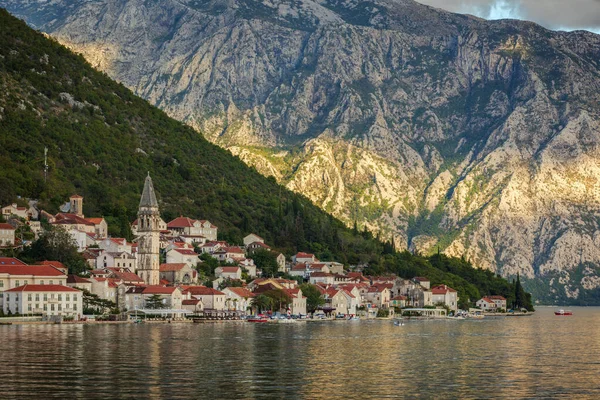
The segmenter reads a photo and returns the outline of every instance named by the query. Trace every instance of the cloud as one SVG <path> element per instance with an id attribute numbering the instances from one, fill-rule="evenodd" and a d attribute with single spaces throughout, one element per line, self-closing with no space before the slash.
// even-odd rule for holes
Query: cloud
<path id="1" fill-rule="evenodd" d="M 470 14 L 487 19 L 519 19 L 533 21 L 549 29 L 558 30 L 569 30 L 586 29 L 600 34 L 600 0 L 416 0 L 422 3 L 454 12 Z"/>

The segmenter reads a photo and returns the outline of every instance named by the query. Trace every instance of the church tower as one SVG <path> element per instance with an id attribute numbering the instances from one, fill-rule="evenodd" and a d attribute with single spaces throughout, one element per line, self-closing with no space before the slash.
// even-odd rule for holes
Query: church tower
<path id="1" fill-rule="evenodd" d="M 160 217 L 158 204 L 151 177 L 148 173 L 144 186 L 139 206 L 138 215 L 138 233 L 139 237 L 138 244 L 138 269 L 137 273 L 144 282 L 149 285 L 159 285 L 159 271 L 160 261 L 159 257 L 160 245 L 160 231 L 159 227 Z"/>

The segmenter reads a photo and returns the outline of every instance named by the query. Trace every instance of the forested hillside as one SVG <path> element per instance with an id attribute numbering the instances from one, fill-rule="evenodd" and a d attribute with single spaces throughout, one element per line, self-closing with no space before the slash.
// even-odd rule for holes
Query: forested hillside
<path id="1" fill-rule="evenodd" d="M 256 232 L 277 248 L 290 254 L 298 250 L 313 251 L 321 260 L 334 259 L 349 264 L 368 263 L 371 273 L 395 272 L 407 277 L 426 275 L 435 283 L 446 283 L 456 288 L 463 299 L 475 300 L 481 295 L 495 293 L 511 298 L 515 286 L 489 272 L 475 269 L 467 261 L 441 256 L 427 258 L 395 252 L 390 243 L 382 243 L 360 227 L 352 230 L 316 207 L 307 199 L 291 192 L 276 183 L 274 179 L 264 177 L 225 150 L 211 144 L 191 128 L 168 117 L 161 111 L 134 95 L 127 89 L 89 66 L 82 57 L 73 53 L 1 10 L 0 15 L 0 203 L 5 204 L 20 197 L 38 199 L 48 211 L 53 212 L 74 192 L 84 196 L 84 211 L 87 216 L 107 216 L 113 236 L 128 235 L 128 223 L 134 219 L 145 175 L 150 170 L 165 221 L 180 214 L 209 220 L 218 226 L 221 238 L 237 242 L 247 233 Z M 45 181 L 43 170 L 44 147 L 48 147 L 49 173 Z"/>

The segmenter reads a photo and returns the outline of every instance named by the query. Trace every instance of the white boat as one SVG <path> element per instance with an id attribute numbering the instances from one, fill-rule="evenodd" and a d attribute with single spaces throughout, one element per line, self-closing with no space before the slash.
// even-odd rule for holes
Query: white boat
<path id="1" fill-rule="evenodd" d="M 394 326 L 404 326 L 404 323 L 401 321 L 394 321 Z"/>

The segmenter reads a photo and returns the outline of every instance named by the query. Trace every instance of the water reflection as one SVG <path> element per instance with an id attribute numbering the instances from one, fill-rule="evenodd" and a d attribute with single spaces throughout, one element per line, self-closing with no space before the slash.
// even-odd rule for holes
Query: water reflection
<path id="1" fill-rule="evenodd" d="M 396 327 L 389 321 L 329 322 L 300 323 L 293 325 L 250 324 L 180 325 L 62 325 L 0 326 L 2 363 L 2 398 L 27 397 L 52 398 L 130 397 L 141 398 L 239 398 L 248 399 L 271 398 L 377 398 L 420 397 L 426 398 L 555 397 L 599 398 L 600 392 L 596 381 L 600 373 L 600 308 L 575 309 L 574 317 L 553 317 L 551 309 L 541 309 L 534 317 L 476 321 L 419 321 Z"/>

